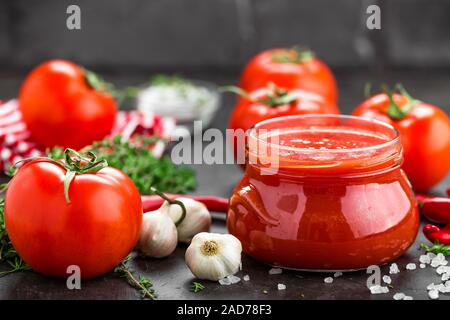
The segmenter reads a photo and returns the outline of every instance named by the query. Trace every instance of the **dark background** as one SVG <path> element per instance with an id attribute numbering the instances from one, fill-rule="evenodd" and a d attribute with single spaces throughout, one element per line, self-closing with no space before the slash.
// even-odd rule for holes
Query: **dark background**
<path id="1" fill-rule="evenodd" d="M 147 72 L 173 70 L 215 71 L 228 73 L 237 72 L 245 61 L 255 53 L 264 48 L 297 44 L 309 46 L 334 68 L 352 68 L 378 65 L 383 68 L 400 67 L 450 67 L 450 48 L 449 27 L 450 2 L 445 0 L 390 0 L 386 1 L 368 0 L 187 0 L 130 0 L 124 1 L 102 0 L 0 0 L 0 62 L 3 68 L 10 70 L 25 70 L 46 59 L 57 57 L 64 57 L 90 67 L 111 71 L 130 71 Z M 366 29 L 366 7 L 371 4 L 380 5 L 382 14 L 382 29 L 373 31 Z M 73 31 L 66 29 L 66 7 L 71 4 L 79 5 L 82 12 L 82 29 Z"/>
<path id="2" fill-rule="evenodd" d="M 64 58 L 72 60 L 103 74 L 108 79 L 122 85 L 138 84 L 147 81 L 151 74 L 158 72 L 179 73 L 190 77 L 207 79 L 220 83 L 235 83 L 245 62 L 258 51 L 271 47 L 300 45 L 309 47 L 331 66 L 337 77 L 340 91 L 340 107 L 348 114 L 363 98 L 363 88 L 366 82 L 392 84 L 401 81 L 415 97 L 449 110 L 450 84 L 450 1 L 442 0 L 262 0 L 80 0 L 0 0 L 0 98 L 14 97 L 25 74 L 38 63 L 53 58 Z M 66 25 L 66 9 L 72 3 L 81 7 L 81 30 L 67 30 Z M 371 3 L 381 6 L 381 30 L 366 29 L 367 8 Z M 228 101 L 223 108 L 231 108 L 233 100 Z M 224 123 L 222 118 L 217 124 L 222 127 Z"/>
<path id="3" fill-rule="evenodd" d="M 367 82 L 394 84 L 401 81 L 415 98 L 435 104 L 450 113 L 450 0 L 317 0 L 311 1 L 291 0 L 83 0 L 0 0 L 0 99 L 14 98 L 24 77 L 36 64 L 52 58 L 63 58 L 72 60 L 102 74 L 109 80 L 123 86 L 147 82 L 151 75 L 158 72 L 179 73 L 189 77 L 213 81 L 219 84 L 235 84 L 245 62 L 255 53 L 265 48 L 298 45 L 310 47 L 332 68 L 338 81 L 340 97 L 339 104 L 343 113 L 348 113 L 364 99 L 363 88 Z M 418 262 L 418 244 L 426 241 L 420 231 L 417 241 L 398 262 L 403 271 L 393 278 L 394 287 L 389 294 L 372 296 L 365 286 L 367 275 L 363 272 L 349 273 L 327 288 L 322 279 L 330 274 L 286 272 L 279 276 L 267 276 L 268 267 L 247 257 L 243 260 L 244 270 L 237 275 L 249 274 L 252 281 L 227 287 L 208 282 L 205 290 L 198 295 L 188 291 L 193 278 L 183 261 L 185 247 L 178 248 L 175 254 L 164 260 L 136 260 L 134 266 L 138 272 L 153 278 L 160 299 L 304 299 L 392 299 L 393 293 L 402 291 L 419 299 L 427 299 L 426 285 L 439 281 L 434 271 L 425 268 L 410 273 L 403 270 L 407 262 Z M 83 290 L 68 291 L 63 280 L 49 279 L 32 272 L 15 274 L 0 279 L 0 299 L 137 299 L 137 293 L 123 281 L 112 274 L 82 284 Z M 243 172 L 235 165 L 201 165 L 195 168 L 199 182 L 197 193 L 227 196 Z M 70 31 L 66 27 L 66 7 L 74 3 L 81 7 L 81 30 Z M 225 96 L 222 106 L 211 126 L 224 129 L 235 98 L 230 94 Z M 376 4 L 381 7 L 381 30 L 366 29 L 367 5 Z M 226 232 L 224 220 L 214 220 L 213 232 Z M 434 189 L 434 193 L 443 194 L 450 181 L 449 177 Z M 284 291 L 276 290 L 277 283 L 285 283 L 289 288 Z M 383 274 L 387 274 L 388 266 L 383 266 Z"/>

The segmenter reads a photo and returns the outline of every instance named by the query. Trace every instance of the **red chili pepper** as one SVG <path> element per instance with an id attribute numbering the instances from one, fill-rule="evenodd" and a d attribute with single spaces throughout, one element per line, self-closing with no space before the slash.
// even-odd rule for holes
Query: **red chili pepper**
<path id="1" fill-rule="evenodd" d="M 450 198 L 433 197 L 429 197 L 425 196 L 424 198 L 417 196 L 417 198 L 419 203 L 419 207 L 421 215 L 432 222 L 440 224 L 450 224 Z"/>
<path id="2" fill-rule="evenodd" d="M 164 194 L 170 198 L 176 198 L 181 197 L 190 198 L 194 200 L 198 201 L 204 204 L 208 209 L 210 211 L 226 213 L 228 208 L 228 200 L 229 199 L 215 196 L 203 196 L 183 195 L 179 195 L 166 193 Z M 143 207 L 143 211 L 146 212 L 153 211 L 161 207 L 164 201 L 160 196 L 156 195 L 144 195 L 141 196 Z"/>
<path id="3" fill-rule="evenodd" d="M 443 228 L 440 228 L 434 225 L 430 224 L 426 224 L 423 229 L 424 234 L 430 242 L 437 243 L 445 245 L 450 245 L 450 226 L 447 226 Z"/>

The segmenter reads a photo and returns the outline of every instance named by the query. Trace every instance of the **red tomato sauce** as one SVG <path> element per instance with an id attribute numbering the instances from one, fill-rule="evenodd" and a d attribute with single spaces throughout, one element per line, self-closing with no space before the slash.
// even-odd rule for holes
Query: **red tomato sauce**
<path id="1" fill-rule="evenodd" d="M 394 260 L 406 251 L 414 241 L 419 227 L 419 217 L 416 204 L 409 183 L 400 168 L 401 160 L 401 146 L 396 131 L 391 127 L 362 119 L 338 116 L 315 117 L 295 116 L 281 118 L 264 122 L 249 134 L 248 139 L 261 139 L 257 129 L 278 129 L 275 133 L 263 136 L 272 144 L 276 144 L 278 153 L 278 169 L 270 174 L 264 173 L 264 168 L 259 162 L 247 163 L 244 175 L 236 187 L 230 201 L 227 223 L 230 232 L 241 240 L 245 253 L 269 264 L 288 268 L 312 270 L 348 270 L 365 268 L 373 264 L 383 264 Z M 259 151 L 248 147 L 248 155 L 252 154 L 260 161 Z M 335 120 L 322 122 L 327 117 Z"/>

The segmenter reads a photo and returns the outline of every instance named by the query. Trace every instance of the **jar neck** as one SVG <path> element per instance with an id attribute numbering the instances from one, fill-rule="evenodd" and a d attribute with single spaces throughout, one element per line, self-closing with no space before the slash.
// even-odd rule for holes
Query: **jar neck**
<path id="1" fill-rule="evenodd" d="M 319 155 L 312 152 L 302 153 L 303 152 L 284 153 L 279 150 L 267 150 L 263 151 L 254 149 L 249 142 L 246 152 L 246 160 L 247 166 L 250 166 L 265 175 L 270 175 L 281 174 L 299 176 L 317 176 L 321 177 L 328 176 L 355 176 L 379 174 L 385 172 L 397 169 L 400 167 L 403 161 L 403 153 L 401 143 L 399 142 L 374 150 L 349 150 L 336 154 L 331 151 L 330 154 L 321 151 Z"/>

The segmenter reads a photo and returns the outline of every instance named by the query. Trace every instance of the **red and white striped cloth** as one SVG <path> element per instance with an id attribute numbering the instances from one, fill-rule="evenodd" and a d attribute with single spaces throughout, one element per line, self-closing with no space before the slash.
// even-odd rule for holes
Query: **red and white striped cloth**
<path id="1" fill-rule="evenodd" d="M 0 169 L 2 170 L 7 166 L 15 163 L 27 157 L 44 155 L 44 150 L 40 149 L 33 141 L 31 135 L 22 119 L 22 115 L 18 106 L 17 100 L 11 100 L 4 103 L 0 102 Z M 114 136 L 120 134 L 127 140 L 135 134 L 139 134 L 152 136 L 154 135 L 168 139 L 175 127 L 175 121 L 171 118 L 162 118 L 157 115 L 150 115 L 135 111 L 119 111 L 110 136 Z M 165 147 L 165 143 L 160 140 L 155 145 L 152 150 L 155 156 L 160 157 L 164 151 Z"/>

